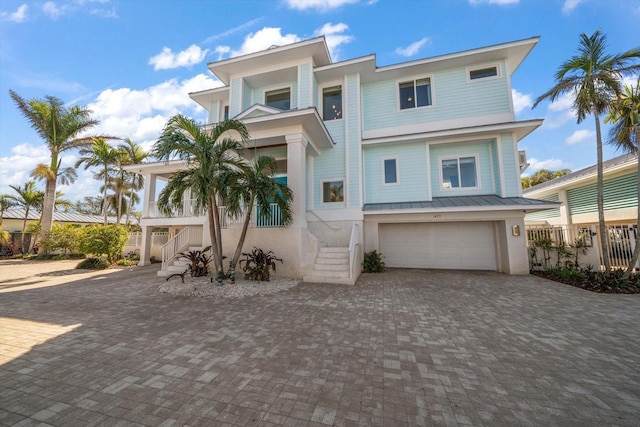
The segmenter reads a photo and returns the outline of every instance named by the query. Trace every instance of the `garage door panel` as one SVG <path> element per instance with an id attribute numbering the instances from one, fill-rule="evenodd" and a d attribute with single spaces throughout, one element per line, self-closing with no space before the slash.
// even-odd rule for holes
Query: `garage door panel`
<path id="1" fill-rule="evenodd" d="M 379 224 L 380 250 L 388 267 L 415 268 L 431 268 L 485 270 L 496 270 L 497 266 L 496 256 L 494 227 L 492 222 L 471 222 L 467 223 L 423 223 Z"/>

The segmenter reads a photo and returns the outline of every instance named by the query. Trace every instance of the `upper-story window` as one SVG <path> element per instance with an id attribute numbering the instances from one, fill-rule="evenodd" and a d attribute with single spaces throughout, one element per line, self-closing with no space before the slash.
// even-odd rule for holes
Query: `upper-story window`
<path id="1" fill-rule="evenodd" d="M 400 109 L 407 109 L 432 105 L 431 84 L 431 78 L 423 78 L 410 81 L 407 81 L 399 83 L 399 87 Z"/>
<path id="2" fill-rule="evenodd" d="M 398 182 L 397 158 L 389 158 L 383 159 L 384 179 L 384 184 L 397 184 Z"/>
<path id="3" fill-rule="evenodd" d="M 229 118 L 229 106 L 227 105 L 228 106 L 224 106 L 224 120 L 228 120 Z"/>
<path id="4" fill-rule="evenodd" d="M 291 100 L 290 88 L 286 88 L 265 92 L 265 104 L 268 106 L 280 109 L 281 110 L 290 110 Z"/>
<path id="5" fill-rule="evenodd" d="M 322 181 L 322 199 L 323 203 L 329 203 L 344 202 L 344 180 L 335 180 L 333 181 Z"/>
<path id="6" fill-rule="evenodd" d="M 477 164 L 477 160 L 476 156 L 467 156 L 463 157 L 447 158 L 440 160 L 441 166 L 442 189 L 469 188 L 473 188 L 478 187 Z"/>
<path id="7" fill-rule="evenodd" d="M 338 86 L 328 87 L 323 89 L 323 120 L 327 121 L 332 120 L 342 119 L 342 88 L 339 84 Z"/>
<path id="8" fill-rule="evenodd" d="M 468 69 L 468 81 L 474 81 L 486 79 L 490 79 L 500 77 L 500 67 L 496 64 L 494 65 L 477 67 Z"/>

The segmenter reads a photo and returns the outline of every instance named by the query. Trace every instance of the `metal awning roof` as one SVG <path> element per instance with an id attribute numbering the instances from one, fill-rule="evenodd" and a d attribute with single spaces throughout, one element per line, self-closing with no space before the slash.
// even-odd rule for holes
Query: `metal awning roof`
<path id="1" fill-rule="evenodd" d="M 418 212 L 433 211 L 461 211 L 465 210 L 470 211 L 476 210 L 480 211 L 497 210 L 524 210 L 530 212 L 560 207 L 560 203 L 543 200 L 525 198 L 521 197 L 511 197 L 503 198 L 496 195 L 482 195 L 480 196 L 469 196 L 437 197 L 429 201 L 398 202 L 386 203 L 374 203 L 366 204 L 362 207 L 365 214 L 376 214 L 393 211 L 414 211 Z"/>

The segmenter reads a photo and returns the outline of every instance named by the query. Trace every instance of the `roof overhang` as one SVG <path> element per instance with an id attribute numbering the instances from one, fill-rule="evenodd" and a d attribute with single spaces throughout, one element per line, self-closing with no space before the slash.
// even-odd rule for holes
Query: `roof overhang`
<path id="1" fill-rule="evenodd" d="M 363 206 L 364 215 L 407 214 L 471 212 L 496 212 L 517 211 L 530 213 L 559 207 L 560 203 L 520 197 L 514 197 L 504 198 L 494 195 L 484 195 L 482 196 L 470 196 L 442 197 L 434 198 L 430 201 L 401 202 L 387 203 L 370 203 Z"/>
<path id="2" fill-rule="evenodd" d="M 123 166 L 124 170 L 132 173 L 143 174 L 141 175 L 151 174 L 167 178 L 174 174 L 176 171 L 188 169 L 188 164 L 182 160 L 167 160 L 169 161 L 164 161 L 148 163 L 127 165 Z"/>
<path id="3" fill-rule="evenodd" d="M 190 98 L 208 111 L 211 107 L 212 102 L 219 101 L 227 101 L 229 98 L 229 86 L 223 86 L 196 92 L 192 92 L 188 94 Z"/>
<path id="4" fill-rule="evenodd" d="M 331 63 L 329 51 L 324 36 L 315 38 L 283 46 L 274 47 L 261 51 L 210 63 L 208 65 L 209 70 L 222 82 L 226 85 L 229 85 L 231 76 L 235 74 L 239 74 L 243 73 L 247 70 L 264 68 L 270 64 L 280 64 L 298 60 L 305 58 L 312 58 L 314 67 L 324 66 Z"/>

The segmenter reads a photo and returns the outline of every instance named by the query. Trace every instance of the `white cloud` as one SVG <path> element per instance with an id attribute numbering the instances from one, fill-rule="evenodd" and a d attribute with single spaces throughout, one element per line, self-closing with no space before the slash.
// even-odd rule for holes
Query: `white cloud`
<path id="1" fill-rule="evenodd" d="M 575 9 L 578 5 L 584 1 L 585 0 L 565 0 L 565 1 L 562 8 L 562 12 L 566 14 L 569 13 Z"/>
<path id="2" fill-rule="evenodd" d="M 148 62 L 150 65 L 154 65 L 154 70 L 172 69 L 174 68 L 190 66 L 202 62 L 209 50 L 208 49 L 202 50 L 198 45 L 193 44 L 186 49 L 180 52 L 174 54 L 171 49 L 167 47 L 163 47 L 162 52 L 159 54 L 150 58 Z"/>
<path id="3" fill-rule="evenodd" d="M 11 155 L 4 157 L 0 157 L 0 164 L 2 164 L 2 168 L 0 168 L 0 194 L 10 194 L 14 191 L 8 188 L 9 185 L 21 185 L 33 179 L 30 176 L 31 171 L 40 163 L 46 163 L 50 158 L 49 151 L 45 144 L 37 145 L 33 145 L 29 143 L 22 143 L 11 148 Z"/>
<path id="4" fill-rule="evenodd" d="M 517 114 L 526 108 L 530 108 L 532 105 L 532 99 L 531 95 L 521 93 L 514 89 L 512 89 L 512 93 L 514 108 L 514 113 Z"/>
<path id="5" fill-rule="evenodd" d="M 402 48 L 398 48 L 394 51 L 401 56 L 410 57 L 416 54 L 424 45 L 430 41 L 430 39 L 426 37 L 420 40 L 413 43 L 406 47 Z"/>
<path id="6" fill-rule="evenodd" d="M 0 18 L 1 16 L 4 20 L 13 21 L 11 22 L 21 23 L 26 21 L 27 17 L 28 5 L 23 3 L 16 11 L 11 13 L 9 12 L 4 12 L 0 13 Z"/>
<path id="7" fill-rule="evenodd" d="M 577 121 L 577 115 L 575 110 L 573 107 L 573 98 L 571 94 L 564 94 L 548 105 L 548 113 L 544 123 L 543 127 L 550 129 L 555 129 L 571 121 Z"/>
<path id="8" fill-rule="evenodd" d="M 525 174 L 523 175 L 529 176 L 533 175 L 537 171 L 542 169 L 551 170 L 555 170 L 570 169 L 570 165 L 562 160 L 554 158 L 547 159 L 543 160 L 539 160 L 535 158 L 530 158 L 526 160 L 530 165 Z"/>
<path id="9" fill-rule="evenodd" d="M 354 37 L 349 35 L 341 34 L 349 28 L 347 24 L 341 23 L 336 24 L 326 23 L 320 28 L 315 30 L 313 34 L 316 36 L 324 35 L 332 60 L 337 61 L 340 55 L 340 45 L 353 41 Z"/>
<path id="10" fill-rule="evenodd" d="M 564 140 L 567 145 L 572 145 L 595 139 L 595 132 L 590 130 L 575 130 L 569 137 Z"/>
<path id="11" fill-rule="evenodd" d="M 356 3 L 360 0 L 285 0 L 285 4 L 291 9 L 302 10 L 313 9 L 319 11 L 326 11 L 338 8 L 346 4 L 351 4 Z"/>
<path id="12" fill-rule="evenodd" d="M 469 3 L 473 5 L 485 3 L 490 4 L 505 5 L 512 4 L 516 4 L 520 1 L 518 0 L 469 0 Z"/>
<path id="13" fill-rule="evenodd" d="M 47 1 L 42 7 L 43 12 L 47 15 L 53 19 L 56 19 L 65 13 L 67 8 L 65 7 L 59 7 L 55 2 L 51 1 Z"/>
<path id="14" fill-rule="evenodd" d="M 290 44 L 299 41 L 300 39 L 297 35 L 291 34 L 281 35 L 281 28 L 265 27 L 255 33 L 251 33 L 246 36 L 240 49 L 231 51 L 231 55 L 232 57 L 265 50 L 273 46 L 280 46 Z"/>

